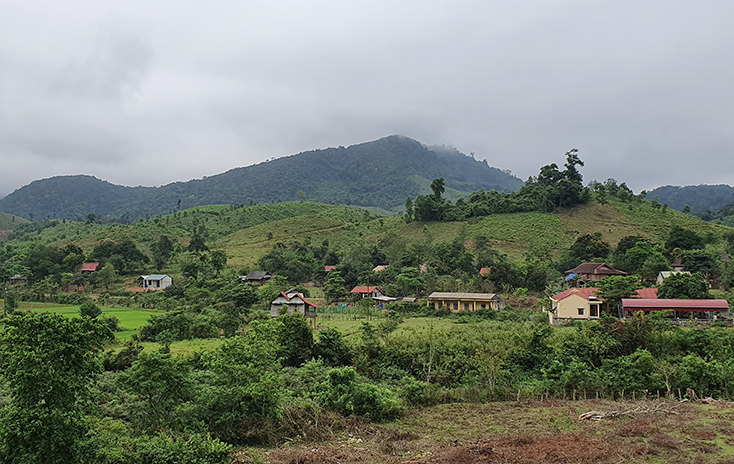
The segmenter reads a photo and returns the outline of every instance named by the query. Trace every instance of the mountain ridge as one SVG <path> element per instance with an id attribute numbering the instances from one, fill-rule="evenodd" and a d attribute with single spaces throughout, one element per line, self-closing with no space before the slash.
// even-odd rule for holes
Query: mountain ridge
<path id="1" fill-rule="evenodd" d="M 0 211 L 31 219 L 59 218 L 78 219 L 91 215 L 132 221 L 141 218 L 209 204 L 248 204 L 306 199 L 317 202 L 397 209 L 409 198 L 425 193 L 425 182 L 416 182 L 414 176 L 427 180 L 444 177 L 447 189 L 452 189 L 455 195 L 468 194 L 479 189 L 509 191 L 518 190 L 523 184 L 522 180 L 449 147 L 429 147 L 405 136 L 393 135 L 373 141 L 349 146 L 306 151 L 244 167 L 234 168 L 223 173 L 192 180 L 175 182 L 158 187 L 132 187 L 117 185 L 88 175 L 60 176 L 36 180 L 0 200 Z"/>
<path id="2" fill-rule="evenodd" d="M 734 187 L 724 184 L 718 184 L 714 185 L 706 184 L 699 185 L 679 186 L 666 185 L 658 187 L 648 192 L 646 196 L 647 200 L 652 200 L 658 197 L 659 204 L 666 204 L 671 208 L 682 212 L 687 204 L 691 213 L 703 213 L 709 211 L 716 211 L 729 204 L 734 202 Z"/>

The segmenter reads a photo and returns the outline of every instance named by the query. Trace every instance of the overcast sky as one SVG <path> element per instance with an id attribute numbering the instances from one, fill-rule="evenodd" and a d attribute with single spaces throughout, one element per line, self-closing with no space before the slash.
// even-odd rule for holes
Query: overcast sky
<path id="1" fill-rule="evenodd" d="M 544 164 L 564 162 L 564 153 L 575 146 L 585 164 L 584 180 L 615 178 L 637 192 L 663 185 L 734 183 L 734 58 L 734 1 L 590 1 L 586 0 L 496 1 L 276 1 L 60 1 L 0 0 L 0 197 L 38 178 L 85 173 L 121 185 L 158 185 L 210 175 L 307 150 L 360 143 L 393 134 L 407 135 L 424 143 L 449 145 L 525 179 Z"/>

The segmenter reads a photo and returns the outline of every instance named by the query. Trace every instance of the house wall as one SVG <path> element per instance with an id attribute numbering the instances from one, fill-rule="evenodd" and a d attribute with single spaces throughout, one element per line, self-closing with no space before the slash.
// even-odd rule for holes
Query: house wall
<path id="1" fill-rule="evenodd" d="M 172 285 L 172 279 L 170 276 L 166 276 L 160 280 L 144 280 L 143 287 L 149 290 L 162 290 Z"/>
<path id="2" fill-rule="evenodd" d="M 298 312 L 305 316 L 306 314 L 306 304 L 299 298 L 293 298 L 290 300 L 288 300 L 282 296 L 278 296 L 271 304 L 271 317 L 277 317 L 280 311 L 283 306 L 287 306 L 287 311 L 289 314 L 294 312 Z"/>
<path id="3" fill-rule="evenodd" d="M 590 319 L 591 315 L 591 304 L 599 305 L 599 313 L 601 310 L 601 300 L 596 300 L 590 301 L 577 295 L 572 295 L 562 300 L 553 303 L 554 313 L 554 317 L 560 319 Z M 579 315 L 579 308 L 583 309 L 583 315 Z"/>
<path id="4" fill-rule="evenodd" d="M 453 312 L 464 311 L 474 311 L 484 309 L 492 309 L 496 310 L 500 309 L 504 309 L 504 300 L 478 300 L 470 299 L 454 300 L 432 299 L 430 301 L 434 308 L 437 310 L 443 307 L 447 308 Z"/>

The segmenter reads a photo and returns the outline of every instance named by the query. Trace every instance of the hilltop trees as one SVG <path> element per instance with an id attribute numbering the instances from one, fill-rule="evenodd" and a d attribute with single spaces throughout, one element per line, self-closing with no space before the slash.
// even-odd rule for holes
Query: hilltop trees
<path id="1" fill-rule="evenodd" d="M 461 199 L 453 204 L 441 196 L 445 191 L 444 178 L 434 179 L 431 185 L 432 195 L 419 195 L 415 201 L 413 216 L 418 222 L 463 220 L 468 218 L 500 213 L 526 212 L 531 211 L 550 212 L 557 208 L 573 206 L 587 201 L 589 195 L 584 193 L 583 180 L 578 168 L 585 166 L 579 157 L 577 148 L 566 153 L 566 162 L 562 171 L 555 163 L 541 167 L 538 177 L 530 177 L 519 191 L 512 193 L 493 191 L 487 192 L 481 190 L 470 195 L 467 201 Z M 410 215 L 406 214 L 406 220 L 410 221 Z M 406 201 L 406 212 L 410 204 Z"/>

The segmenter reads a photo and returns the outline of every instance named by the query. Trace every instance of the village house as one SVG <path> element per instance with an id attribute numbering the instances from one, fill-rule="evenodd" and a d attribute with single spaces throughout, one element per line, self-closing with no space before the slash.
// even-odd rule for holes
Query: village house
<path id="1" fill-rule="evenodd" d="M 672 275 L 683 274 L 692 274 L 688 271 L 660 271 L 657 278 L 656 282 L 658 286 L 663 283 L 663 281 Z"/>
<path id="2" fill-rule="evenodd" d="M 153 291 L 159 291 L 164 289 L 172 285 L 172 278 L 167 275 L 144 275 L 138 278 L 140 285 L 143 289 Z"/>
<path id="3" fill-rule="evenodd" d="M 571 320 L 583 320 L 598 319 L 606 306 L 602 299 L 596 295 L 598 288 L 571 288 L 555 295 L 551 297 L 552 303 L 552 308 L 549 314 L 549 319 L 551 324 L 556 324 L 562 321 Z M 636 290 L 636 294 L 638 298 L 651 299 L 657 299 L 657 288 L 644 288 Z"/>
<path id="4" fill-rule="evenodd" d="M 268 272 L 260 270 L 256 271 L 253 271 L 245 276 L 240 276 L 241 280 L 246 283 L 256 283 L 260 285 L 266 284 L 272 277 Z"/>
<path id="5" fill-rule="evenodd" d="M 435 292 L 427 297 L 428 306 L 432 306 L 437 310 L 443 308 L 447 308 L 453 312 L 462 311 L 475 311 L 483 309 L 503 310 L 506 304 L 505 299 L 494 293 L 462 293 L 440 292 Z"/>
<path id="6" fill-rule="evenodd" d="M 100 263 L 98 262 L 88 262 L 82 264 L 81 271 L 82 274 L 86 274 L 95 272 L 98 270 Z"/>
<path id="7" fill-rule="evenodd" d="M 580 281 L 588 282 L 589 281 L 598 281 L 610 276 L 627 276 L 626 272 L 615 269 L 605 263 L 583 263 L 575 268 L 564 272 L 567 276 L 566 280 L 576 278 Z"/>
<path id="8" fill-rule="evenodd" d="M 311 317 L 313 314 L 310 308 L 317 308 L 317 306 L 306 299 L 303 294 L 298 292 L 294 288 L 280 293 L 271 303 L 271 317 L 277 317 L 281 311 L 287 311 L 288 314 L 297 312 L 306 317 Z"/>
<path id="9" fill-rule="evenodd" d="M 10 278 L 7 283 L 9 285 L 19 285 L 27 283 L 27 277 L 22 275 L 17 274 L 10 277 Z"/>
<path id="10" fill-rule="evenodd" d="M 360 298 L 366 298 L 368 297 L 373 298 L 385 296 L 383 292 L 379 288 L 375 286 L 356 286 L 349 292 L 353 295 L 359 295 Z"/>

